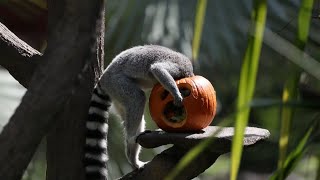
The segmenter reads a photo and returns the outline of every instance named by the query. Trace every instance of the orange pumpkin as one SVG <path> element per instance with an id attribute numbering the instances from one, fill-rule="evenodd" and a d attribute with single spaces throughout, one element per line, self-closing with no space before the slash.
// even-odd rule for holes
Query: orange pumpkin
<path id="1" fill-rule="evenodd" d="M 182 132 L 199 131 L 204 128 L 208 126 L 212 121 L 215 115 L 216 111 L 216 94 L 214 88 L 208 80 L 201 76 L 192 76 L 194 77 L 189 77 L 178 80 L 175 81 L 183 97 L 183 107 L 178 107 L 173 104 L 173 96 L 166 90 L 165 90 L 161 84 L 158 84 L 153 87 L 149 100 L 149 107 L 151 116 L 158 126 L 160 128 L 168 132 Z"/>

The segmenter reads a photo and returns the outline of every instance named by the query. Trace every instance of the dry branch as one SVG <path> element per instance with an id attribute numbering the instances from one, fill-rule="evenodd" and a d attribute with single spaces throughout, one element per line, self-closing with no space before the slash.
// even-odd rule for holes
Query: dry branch
<path id="1" fill-rule="evenodd" d="M 0 63 L 1 66 L 5 67 L 16 80 L 25 87 L 28 87 L 29 82 L 37 65 L 37 59 L 41 54 L 40 52 L 30 46 L 26 43 L 20 39 L 4 25 L 0 22 L 0 48 L 3 53 L 1 54 Z"/>

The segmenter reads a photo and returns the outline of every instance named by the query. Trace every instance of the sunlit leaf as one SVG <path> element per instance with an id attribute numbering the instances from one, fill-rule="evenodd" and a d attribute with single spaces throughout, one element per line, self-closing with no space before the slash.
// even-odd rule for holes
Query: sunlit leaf
<path id="1" fill-rule="evenodd" d="M 293 114 L 293 109 L 289 107 L 283 107 L 281 113 L 281 126 L 280 133 L 279 146 L 279 150 L 278 169 L 284 168 L 283 167 L 286 157 L 287 150 L 289 139 L 290 133 L 291 121 Z M 284 103 L 288 102 L 288 101 L 296 99 L 298 94 L 298 90 L 297 87 L 299 80 L 300 73 L 293 67 L 291 68 L 289 79 L 286 81 L 285 86 L 283 91 L 283 95 L 282 99 Z"/>
<path id="2" fill-rule="evenodd" d="M 281 113 L 281 124 L 279 144 L 279 149 L 278 170 L 279 174 L 278 179 L 283 179 L 286 177 L 287 169 L 292 168 L 285 165 L 290 157 L 286 158 L 287 151 L 290 134 L 291 123 L 294 111 L 291 107 L 283 107 Z M 313 0 L 303 0 L 299 11 L 298 24 L 298 29 L 296 41 L 296 46 L 301 50 L 298 56 L 301 59 L 303 59 L 303 51 L 306 44 L 309 30 L 310 23 L 311 13 L 313 2 Z M 289 79 L 285 83 L 285 85 L 282 98 L 283 102 L 287 102 L 298 98 L 298 85 L 301 72 L 296 66 L 290 65 Z"/>
<path id="3" fill-rule="evenodd" d="M 316 178 L 314 179 L 319 180 L 320 180 L 320 165 L 318 165 Z M 320 164 L 320 153 L 318 153 L 317 156 L 318 164 Z"/>
<path id="4" fill-rule="evenodd" d="M 231 154 L 231 170 L 230 180 L 236 180 L 239 168 L 243 147 L 244 130 L 247 125 L 250 111 L 250 107 L 240 111 L 238 110 L 242 108 L 248 106 L 253 96 L 259 61 L 264 30 L 266 18 L 267 11 L 267 7 L 266 0 L 256 0 L 255 3 L 255 8 L 253 12 L 252 19 L 252 31 L 250 35 L 249 41 L 242 66 L 240 77 L 240 81 L 238 89 L 238 99 L 237 104 L 238 114 L 236 115 L 235 130 L 235 135 L 233 138 Z"/>
<path id="5" fill-rule="evenodd" d="M 201 37 L 204 21 L 205 17 L 207 0 L 198 0 L 197 5 L 194 29 L 194 33 L 192 45 L 192 58 L 193 60 L 197 60 L 199 52 L 200 43 L 201 41 Z"/>
<path id="6" fill-rule="evenodd" d="M 309 127 L 306 133 L 301 139 L 296 147 L 287 157 L 285 161 L 282 169 L 277 170 L 270 178 L 270 180 L 279 180 L 286 179 L 286 177 L 290 174 L 302 157 L 306 150 L 308 143 L 308 142 L 313 131 L 317 125 L 319 120 L 315 118 L 313 122 L 307 127 Z"/>

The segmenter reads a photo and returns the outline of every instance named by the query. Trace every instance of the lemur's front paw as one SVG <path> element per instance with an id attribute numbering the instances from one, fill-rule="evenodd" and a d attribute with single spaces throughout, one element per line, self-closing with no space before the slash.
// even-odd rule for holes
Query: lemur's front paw
<path id="1" fill-rule="evenodd" d="M 181 95 L 174 98 L 174 105 L 179 107 L 183 106 L 183 98 Z"/>
<path id="2" fill-rule="evenodd" d="M 135 137 L 131 137 L 127 140 L 127 144 L 136 144 L 136 142 L 137 136 L 133 136 Z"/>

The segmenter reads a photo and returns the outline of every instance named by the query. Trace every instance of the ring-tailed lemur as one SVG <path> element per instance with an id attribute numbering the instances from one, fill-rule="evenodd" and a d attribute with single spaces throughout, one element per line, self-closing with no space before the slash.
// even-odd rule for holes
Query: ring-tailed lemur
<path id="1" fill-rule="evenodd" d="M 86 127 L 87 131 L 86 135 L 85 156 L 85 166 L 87 179 L 106 179 L 107 175 L 106 161 L 108 160 L 107 153 L 108 111 L 112 100 L 124 124 L 126 147 L 126 154 L 129 161 L 134 167 L 139 168 L 145 164 L 139 160 L 140 147 L 136 142 L 136 136 L 144 130 L 144 121 L 143 116 L 146 99 L 144 91 L 150 89 L 158 82 L 162 84 L 173 96 L 175 105 L 181 106 L 183 98 L 180 93 L 178 88 L 174 80 L 183 78 L 193 76 L 193 69 L 191 61 L 187 57 L 182 54 L 161 46 L 151 45 L 137 46 L 122 52 L 116 56 L 104 72 L 94 90 L 89 111 L 89 117 L 86 123 Z"/>

